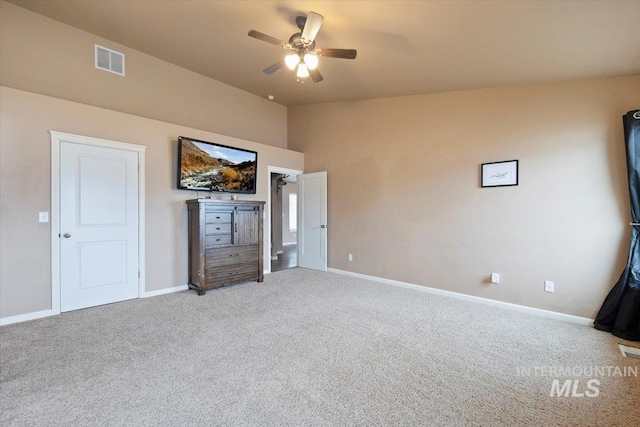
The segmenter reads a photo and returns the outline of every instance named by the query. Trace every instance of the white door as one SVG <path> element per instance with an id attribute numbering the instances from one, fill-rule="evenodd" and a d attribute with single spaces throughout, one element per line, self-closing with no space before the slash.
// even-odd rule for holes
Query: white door
<path id="1" fill-rule="evenodd" d="M 138 152 L 62 142 L 60 146 L 60 307 L 62 312 L 120 301 L 138 297 Z"/>
<path id="2" fill-rule="evenodd" d="M 322 171 L 317 173 L 299 175 L 297 179 L 298 185 L 298 267 L 327 271 L 327 173 Z"/>

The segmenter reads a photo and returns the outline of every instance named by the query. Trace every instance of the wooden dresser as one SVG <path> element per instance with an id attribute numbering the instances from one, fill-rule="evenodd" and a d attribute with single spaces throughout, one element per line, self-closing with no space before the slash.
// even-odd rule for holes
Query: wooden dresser
<path id="1" fill-rule="evenodd" d="M 189 248 L 189 287 L 197 290 L 199 295 L 204 295 L 207 290 L 242 282 L 253 281 L 262 282 L 264 278 L 263 267 L 263 216 L 264 202 L 254 201 L 196 199 L 187 201 L 188 208 Z"/>

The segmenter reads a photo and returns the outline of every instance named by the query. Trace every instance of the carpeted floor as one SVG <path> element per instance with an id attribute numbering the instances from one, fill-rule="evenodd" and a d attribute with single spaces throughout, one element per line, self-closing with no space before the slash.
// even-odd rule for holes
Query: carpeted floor
<path id="1" fill-rule="evenodd" d="M 640 426 L 640 377 L 598 376 L 598 397 L 549 397 L 554 376 L 547 372 L 550 368 L 608 366 L 639 367 L 640 361 L 622 358 L 616 344 L 623 341 L 594 329 L 354 278 L 293 268 L 266 276 L 265 284 L 246 284 L 211 292 L 201 298 L 191 291 L 93 308 L 0 328 L 1 360 L 0 426 L 190 426 L 237 425 L 266 426 L 296 425 L 553 426 Z M 583 393 L 591 376 L 580 376 L 577 393 Z M 531 376 L 518 375 L 524 370 L 531 370 Z"/>

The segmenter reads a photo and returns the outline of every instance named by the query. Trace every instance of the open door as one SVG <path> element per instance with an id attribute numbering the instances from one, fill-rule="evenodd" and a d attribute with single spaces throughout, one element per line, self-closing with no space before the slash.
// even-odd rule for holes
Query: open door
<path id="1" fill-rule="evenodd" d="M 322 172 L 298 175 L 298 266 L 327 272 L 327 172 Z"/>

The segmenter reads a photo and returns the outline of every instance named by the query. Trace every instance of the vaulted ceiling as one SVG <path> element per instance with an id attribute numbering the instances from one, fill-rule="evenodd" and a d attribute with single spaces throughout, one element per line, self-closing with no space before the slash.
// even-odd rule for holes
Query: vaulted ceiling
<path id="1" fill-rule="evenodd" d="M 640 74 L 640 1 L 382 1 L 245 1 L 59 0 L 55 1 L 11 0 L 12 3 L 260 96 L 274 95 L 277 103 L 291 105 L 373 98 L 576 79 Z M 284 68 L 271 75 L 262 74 L 262 70 L 283 58 L 287 52 L 279 47 L 248 37 L 247 32 L 253 29 L 286 41 L 297 29 L 294 18 L 310 11 L 321 13 L 325 19 L 316 41 L 318 47 L 358 49 L 356 60 L 321 58 L 319 67 L 325 80 L 315 84 L 309 79 L 305 84 L 296 83 L 295 73 Z"/>

